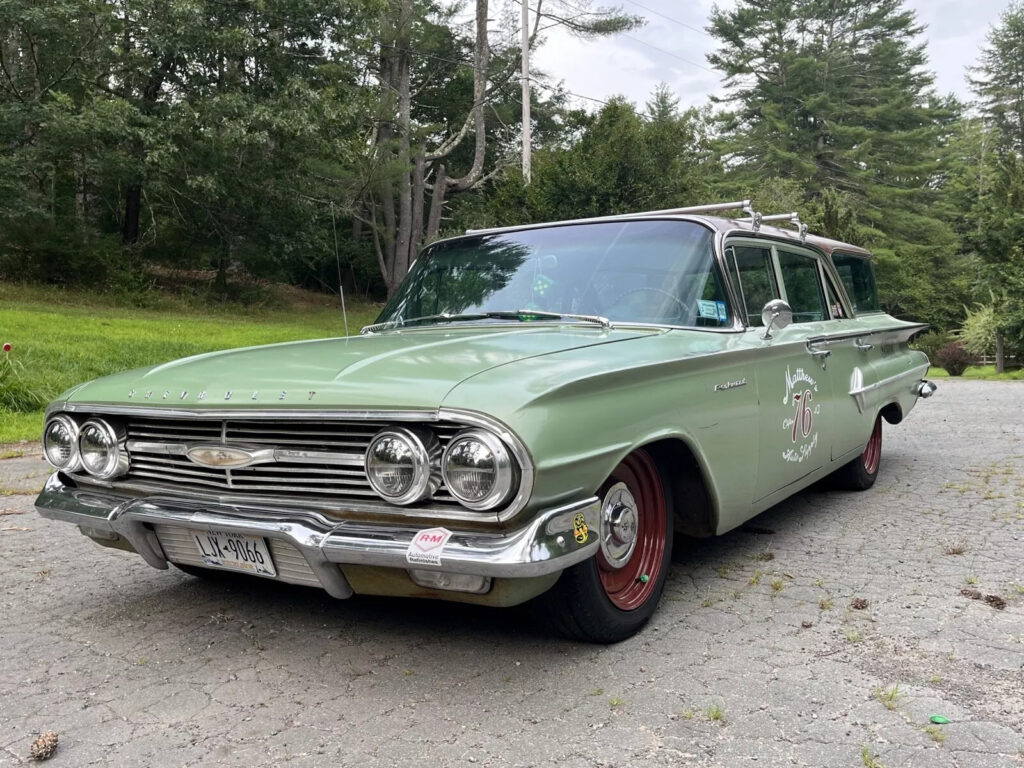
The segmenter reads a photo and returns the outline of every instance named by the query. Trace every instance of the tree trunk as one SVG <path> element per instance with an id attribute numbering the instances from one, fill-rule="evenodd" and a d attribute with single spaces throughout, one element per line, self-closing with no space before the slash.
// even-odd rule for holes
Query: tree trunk
<path id="1" fill-rule="evenodd" d="M 86 222 L 87 194 L 87 183 L 85 171 L 85 162 L 80 154 L 74 153 L 72 157 L 72 164 L 74 180 L 74 208 L 77 228 L 85 235 L 89 234 Z"/>
<path id="2" fill-rule="evenodd" d="M 122 244 L 127 245 L 132 245 L 138 242 L 140 229 L 141 201 L 142 188 L 140 184 L 135 183 L 129 185 L 126 190 L 124 216 L 122 231 Z"/>
<path id="3" fill-rule="evenodd" d="M 1005 353 L 1003 336 L 1001 332 L 997 329 L 995 333 L 995 357 L 996 373 L 1003 373 L 1005 370 Z"/>
<path id="4" fill-rule="evenodd" d="M 415 10 L 412 0 L 390 0 L 381 28 L 380 80 L 385 98 L 394 97 L 394 123 L 386 117 L 380 121 L 375 142 L 385 173 L 377 184 L 381 222 L 374 216 L 374 243 L 389 297 L 401 282 L 415 258 L 422 243 L 438 236 L 447 192 L 471 189 L 483 176 L 486 145 L 485 105 L 489 54 L 487 31 L 488 0 L 476 0 L 476 47 L 474 53 L 474 102 L 461 130 L 444 141 L 433 152 L 415 142 L 412 122 L 411 65 L 412 27 Z M 475 134 L 472 166 L 464 177 L 454 179 L 449 177 L 442 162 L 435 170 L 432 197 L 428 216 L 424 216 L 427 177 L 431 163 L 441 160 L 454 150 L 471 127 Z M 388 173 L 388 168 L 396 166 L 398 175 Z"/>
<path id="5" fill-rule="evenodd" d="M 407 267 L 411 267 L 417 256 L 422 243 L 423 233 L 423 219 L 425 180 L 425 164 L 423 147 L 421 146 L 415 159 L 412 178 L 411 201 L 412 205 L 411 222 L 411 238 L 409 246 L 409 256 Z"/>
<path id="6" fill-rule="evenodd" d="M 438 235 L 444 206 L 447 188 L 447 180 L 446 167 L 443 163 L 438 166 L 435 178 L 425 237 L 428 242 Z"/>
<path id="7" fill-rule="evenodd" d="M 448 180 L 448 185 L 455 191 L 463 191 L 471 188 L 482 176 L 485 158 L 486 144 L 485 102 L 486 98 L 487 70 L 489 59 L 489 43 L 487 34 L 488 0 L 476 0 L 476 37 L 474 55 L 474 102 L 472 111 L 475 140 L 473 165 L 468 173 L 462 178 Z"/>
<path id="8" fill-rule="evenodd" d="M 398 54 L 397 66 L 399 152 L 399 158 L 402 168 L 399 180 L 398 223 L 396 236 L 393 279 L 396 284 L 403 279 L 408 270 L 410 262 L 410 247 L 413 235 L 412 229 L 413 223 L 411 136 L 411 85 L 410 58 L 407 50 L 410 43 L 407 23 L 403 23 L 400 37 L 402 48 Z M 406 0 L 403 4 L 403 18 L 407 11 L 411 16 L 411 3 Z"/>
<path id="9" fill-rule="evenodd" d="M 217 268 L 217 272 L 214 285 L 216 292 L 222 295 L 226 294 L 228 286 L 227 281 L 227 271 L 230 264 L 231 252 L 231 246 L 228 244 L 219 249 Z"/>

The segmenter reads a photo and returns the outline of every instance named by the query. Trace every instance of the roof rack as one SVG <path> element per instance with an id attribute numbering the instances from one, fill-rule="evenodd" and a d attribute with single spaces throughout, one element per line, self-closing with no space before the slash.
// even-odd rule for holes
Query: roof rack
<path id="1" fill-rule="evenodd" d="M 747 214 L 748 219 L 736 219 L 737 222 L 746 220 L 754 222 L 755 231 L 759 228 L 761 221 L 791 219 L 797 214 L 784 214 L 782 218 L 770 217 L 764 217 L 754 210 L 750 198 L 738 201 L 638 212 L 580 219 L 560 223 L 576 223 L 620 220 L 624 218 L 644 217 L 658 215 L 700 214 L 721 212 L 737 210 Z M 539 224 L 476 229 L 467 229 L 465 234 L 472 234 L 497 233 L 532 228 L 545 225 Z"/>
<path id="2" fill-rule="evenodd" d="M 749 221 L 752 225 L 754 232 L 759 231 L 761 224 L 778 222 L 783 223 L 790 223 L 795 225 L 801 241 L 805 241 L 808 233 L 808 225 L 800 220 L 799 214 L 796 212 L 766 215 L 753 211 L 751 217 L 739 220 L 744 221 Z"/>
<path id="3" fill-rule="evenodd" d="M 750 199 L 739 201 L 709 204 L 685 207 L 623 214 L 622 217 L 677 214 L 686 214 L 707 213 L 734 210 L 740 210 L 752 217 L 756 215 Z"/>
<path id="4" fill-rule="evenodd" d="M 749 200 L 738 200 L 732 203 L 711 203 L 710 205 L 692 206 L 685 208 L 667 208 L 657 211 L 637 211 L 633 213 L 623 213 L 606 216 L 597 216 L 585 219 L 574 219 L 572 223 L 579 222 L 609 221 L 640 216 L 663 216 L 682 213 L 715 213 L 719 211 L 741 211 L 749 216 L 755 217 L 760 215 L 754 209 Z M 541 224 L 518 224 L 513 226 L 504 226 L 488 227 L 481 229 L 467 229 L 465 234 L 481 234 L 485 232 L 501 232 L 533 227 Z"/>

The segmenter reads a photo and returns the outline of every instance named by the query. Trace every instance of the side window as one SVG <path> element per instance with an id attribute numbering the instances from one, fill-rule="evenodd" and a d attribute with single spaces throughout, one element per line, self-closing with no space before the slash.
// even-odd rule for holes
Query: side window
<path id="1" fill-rule="evenodd" d="M 826 273 L 825 278 L 825 289 L 828 305 L 833 319 L 837 319 L 847 317 L 842 304 L 839 298 L 839 293 L 833 284 L 832 278 Z"/>
<path id="2" fill-rule="evenodd" d="M 737 245 L 729 248 L 727 254 L 728 266 L 735 280 L 740 299 L 744 306 L 748 326 L 762 326 L 761 312 L 765 304 L 779 296 L 772 269 L 770 249 L 758 247 Z"/>
<path id="3" fill-rule="evenodd" d="M 880 312 L 871 263 L 867 258 L 839 253 L 833 253 L 833 261 L 853 306 L 854 311 L 858 313 Z"/>
<path id="4" fill-rule="evenodd" d="M 792 309 L 794 323 L 818 321 L 829 318 L 819 278 L 818 264 L 815 258 L 779 250 L 778 254 L 780 270 L 788 302 Z"/>
<path id="5" fill-rule="evenodd" d="M 699 327 L 727 327 L 730 322 L 730 315 L 726 298 L 726 294 L 718 271 L 714 270 L 704 276 L 703 285 L 696 300 L 696 317 L 693 325 Z"/>

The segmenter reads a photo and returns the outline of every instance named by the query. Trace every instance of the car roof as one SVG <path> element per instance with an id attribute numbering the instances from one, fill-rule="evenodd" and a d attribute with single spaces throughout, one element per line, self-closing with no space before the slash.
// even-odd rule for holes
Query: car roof
<path id="1" fill-rule="evenodd" d="M 830 255 L 837 251 L 866 258 L 872 258 L 870 251 L 858 246 L 840 241 L 808 233 L 802 239 L 799 233 L 795 230 L 764 224 L 755 229 L 752 221 L 722 217 L 694 216 L 681 216 L 677 218 L 700 219 L 722 234 L 734 234 L 738 231 L 754 234 L 767 235 L 792 241 L 798 244 L 802 242 L 815 246 Z M 628 219 L 643 218 L 642 214 L 623 217 Z"/>
<path id="2" fill-rule="evenodd" d="M 467 230 L 466 235 L 495 234 L 574 224 L 626 222 L 637 220 L 670 219 L 700 222 L 722 235 L 747 233 L 756 237 L 768 236 L 774 239 L 788 240 L 797 245 L 806 244 L 813 246 L 830 256 L 836 252 L 872 259 L 872 254 L 864 248 L 840 241 L 808 233 L 802 235 L 797 231 L 764 223 L 756 227 L 752 220 L 678 212 L 669 210 L 633 213 L 571 220 L 556 221 L 483 229 Z"/>

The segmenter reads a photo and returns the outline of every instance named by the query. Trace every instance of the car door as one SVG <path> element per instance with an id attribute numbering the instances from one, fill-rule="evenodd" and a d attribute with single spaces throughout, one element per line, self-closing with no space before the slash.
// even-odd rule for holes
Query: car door
<path id="1" fill-rule="evenodd" d="M 761 242 L 734 241 L 727 246 L 726 257 L 747 322 L 746 340 L 756 358 L 756 384 L 758 396 L 758 461 L 754 503 L 790 487 L 825 465 L 830 459 L 834 389 L 827 365 L 827 351 L 811 342 L 827 333 L 832 319 L 820 281 L 818 256 L 813 252 Z M 768 339 L 761 318 L 761 308 L 771 298 L 782 298 L 793 308 L 793 323 L 784 329 L 771 329 Z"/>
<path id="2" fill-rule="evenodd" d="M 879 380 L 874 362 L 880 353 L 872 333 L 855 319 L 853 309 L 843 297 L 834 273 L 821 262 L 821 278 L 832 319 L 820 337 L 813 340 L 811 345 L 830 352 L 827 363 L 835 394 L 833 427 L 830 449 L 831 459 L 835 461 L 862 450 L 873 425 L 874 414 L 864 414 L 863 409 L 864 402 L 853 395 Z"/>

